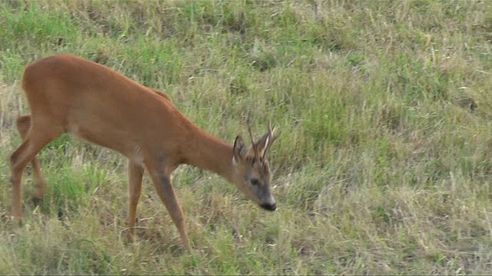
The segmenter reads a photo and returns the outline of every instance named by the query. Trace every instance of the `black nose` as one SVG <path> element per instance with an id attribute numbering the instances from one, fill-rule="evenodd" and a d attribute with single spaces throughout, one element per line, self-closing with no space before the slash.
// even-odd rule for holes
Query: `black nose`
<path id="1" fill-rule="evenodd" d="M 270 211 L 275 211 L 276 209 L 276 203 L 270 204 L 267 203 L 259 205 L 264 209 Z"/>

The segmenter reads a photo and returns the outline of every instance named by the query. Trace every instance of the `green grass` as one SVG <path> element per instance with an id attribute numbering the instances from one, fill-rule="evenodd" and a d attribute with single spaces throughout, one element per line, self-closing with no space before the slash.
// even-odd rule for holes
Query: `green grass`
<path id="1" fill-rule="evenodd" d="M 492 1 L 433 1 L 429 0 L 387 1 L 83 1 L 53 0 L 49 1 L 0 1 L 0 234 L 0 274 L 330 274 L 400 273 L 411 274 L 481 274 L 492 272 L 492 43 Z M 236 134 L 246 134 L 245 119 L 250 116 L 256 132 L 264 131 L 270 119 L 282 132 L 269 157 L 275 174 L 272 185 L 280 209 L 274 213 L 264 212 L 245 199 L 234 187 L 213 174 L 188 167 L 181 168 L 174 174 L 174 184 L 186 215 L 193 254 L 183 253 L 174 225 L 146 178 L 139 208 L 137 238 L 133 244 L 126 241 L 127 184 L 126 161 L 119 154 L 63 136 L 49 145 L 39 155 L 48 185 L 47 196 L 39 206 L 30 201 L 33 186 L 29 168 L 24 177 L 25 224 L 18 229 L 8 219 L 10 207 L 9 156 L 21 142 L 13 124 L 17 115 L 29 113 L 19 84 L 25 64 L 55 53 L 71 53 L 102 63 L 144 84 L 166 92 L 181 111 L 199 126 L 232 143 Z"/>

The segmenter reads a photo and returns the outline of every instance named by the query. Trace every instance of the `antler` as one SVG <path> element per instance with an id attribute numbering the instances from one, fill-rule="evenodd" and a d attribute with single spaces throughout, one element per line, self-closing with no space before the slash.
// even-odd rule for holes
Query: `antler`
<path id="1" fill-rule="evenodd" d="M 277 139 L 278 135 L 274 136 L 274 133 L 276 129 L 272 129 L 271 122 L 272 121 L 269 121 L 268 126 L 269 140 L 266 146 L 265 150 L 265 154 L 267 153 L 272 143 Z"/>
<path id="2" fill-rule="evenodd" d="M 250 117 L 248 114 L 247 121 L 247 126 L 251 142 L 255 158 L 256 160 L 258 156 L 258 150 L 257 152 L 255 141 L 254 141 L 250 125 Z"/>

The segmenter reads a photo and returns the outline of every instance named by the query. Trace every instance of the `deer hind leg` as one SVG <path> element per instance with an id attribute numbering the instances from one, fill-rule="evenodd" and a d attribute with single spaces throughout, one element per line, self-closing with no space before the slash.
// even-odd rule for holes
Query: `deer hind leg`
<path id="1" fill-rule="evenodd" d="M 31 162 L 33 170 L 34 181 L 35 187 L 35 191 L 32 197 L 36 200 L 41 200 L 44 196 L 46 188 L 46 183 L 41 173 L 39 160 L 35 156 Z M 31 126 L 31 116 L 27 115 L 18 117 L 17 122 L 17 129 L 20 134 L 22 139 L 25 140 L 29 130 Z"/>
<path id="2" fill-rule="evenodd" d="M 182 243 L 185 249 L 190 252 L 191 248 L 189 244 L 188 237 L 185 226 L 183 213 L 177 199 L 170 181 L 169 175 L 163 173 L 157 170 L 153 170 L 148 168 L 150 174 L 154 185 L 157 192 L 161 200 L 165 206 L 169 213 L 179 232 Z"/>
<path id="3" fill-rule="evenodd" d="M 135 222 L 136 222 L 136 215 L 137 207 L 139 200 L 141 192 L 142 184 L 142 179 L 144 170 L 142 166 L 130 160 L 128 165 L 129 183 L 129 198 L 128 213 L 127 224 L 129 228 L 129 239 L 131 240 L 133 239 Z"/>
<path id="4" fill-rule="evenodd" d="M 22 174 L 26 166 L 43 147 L 62 133 L 57 131 L 45 125 L 35 126 L 37 125 L 32 125 L 23 142 L 15 152 L 10 156 L 11 170 L 11 180 L 13 192 L 12 199 L 12 215 L 15 219 L 20 220 L 22 216 L 22 205 L 21 182 Z"/>

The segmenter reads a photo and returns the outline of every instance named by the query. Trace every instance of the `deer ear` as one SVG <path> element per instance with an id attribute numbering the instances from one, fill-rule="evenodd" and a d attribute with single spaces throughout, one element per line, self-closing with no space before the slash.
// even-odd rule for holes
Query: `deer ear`
<path id="1" fill-rule="evenodd" d="M 238 135 L 235 140 L 233 148 L 233 161 L 236 162 L 243 159 L 245 157 L 246 153 L 246 148 L 244 143 L 242 137 Z"/>

